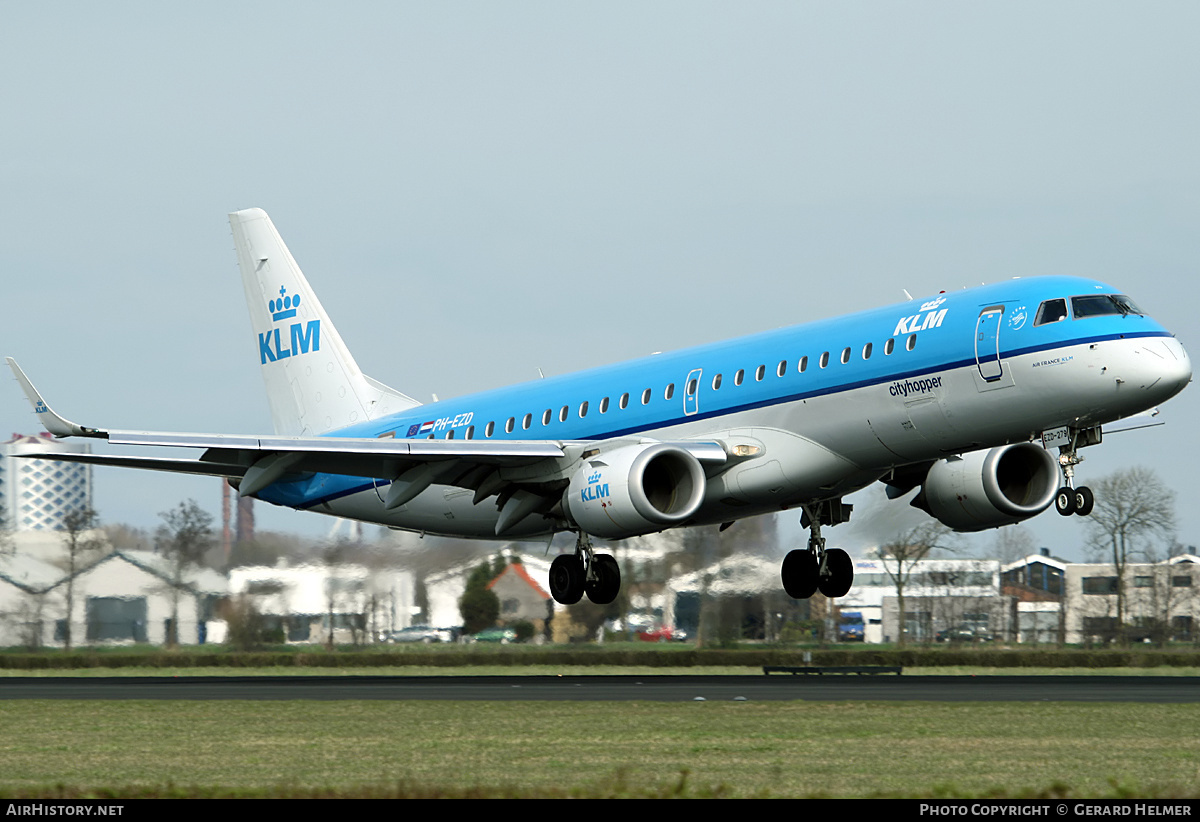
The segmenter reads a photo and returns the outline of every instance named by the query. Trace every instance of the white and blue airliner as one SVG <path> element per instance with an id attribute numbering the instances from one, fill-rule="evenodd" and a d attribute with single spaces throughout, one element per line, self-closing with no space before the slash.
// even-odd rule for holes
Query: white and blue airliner
<path id="1" fill-rule="evenodd" d="M 954 530 L 975 531 L 1021 522 L 1055 505 L 1061 515 L 1087 515 L 1095 501 L 1088 488 L 1073 483 L 1079 448 L 1100 443 L 1103 426 L 1146 412 L 1181 391 L 1191 378 L 1190 359 L 1175 337 L 1117 289 L 1082 277 L 1036 277 L 926 297 L 901 304 L 425 405 L 363 374 L 264 210 L 250 209 L 229 215 L 253 330 L 252 349 L 260 361 L 275 429 L 272 435 L 249 436 L 123 431 L 81 426 L 55 414 L 12 359 L 8 361 L 41 422 L 53 435 L 103 438 L 116 445 L 203 448 L 199 459 L 54 453 L 55 458 L 225 477 L 239 492 L 271 503 L 425 533 L 475 538 L 528 538 L 567 530 L 577 535 L 575 550 L 554 559 L 548 586 L 558 603 L 612 602 L 621 585 L 614 557 L 593 551 L 592 539 L 617 540 L 678 527 L 725 526 L 744 518 L 798 507 L 810 532 L 808 549 L 789 552 L 782 566 L 782 584 L 791 597 L 843 596 L 853 584 L 852 562 L 843 550 L 826 548 L 820 528 L 846 521 L 851 512 L 842 497 L 881 480 L 894 498 L 920 487 L 912 503 Z"/>

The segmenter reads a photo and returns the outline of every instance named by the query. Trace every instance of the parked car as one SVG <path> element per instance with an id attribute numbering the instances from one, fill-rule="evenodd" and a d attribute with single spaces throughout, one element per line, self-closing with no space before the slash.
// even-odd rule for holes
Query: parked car
<path id="1" fill-rule="evenodd" d="M 989 642 L 994 640 L 994 636 L 990 631 L 980 628 L 972 628 L 964 626 L 939 631 L 935 635 L 935 642 Z"/>
<path id="2" fill-rule="evenodd" d="M 425 625 L 416 625 L 400 630 L 387 633 L 382 640 L 388 643 L 396 643 L 419 642 L 426 644 L 437 642 L 453 642 L 453 632 L 448 629 L 435 628 Z"/>
<path id="3" fill-rule="evenodd" d="M 505 644 L 516 641 L 517 637 L 516 631 L 510 628 L 495 627 L 482 630 L 471 637 L 471 640 L 477 642 L 494 642 Z"/>
<path id="4" fill-rule="evenodd" d="M 652 642 L 683 641 L 687 641 L 687 635 L 684 631 L 663 626 L 639 631 L 636 635 L 639 640 Z"/>

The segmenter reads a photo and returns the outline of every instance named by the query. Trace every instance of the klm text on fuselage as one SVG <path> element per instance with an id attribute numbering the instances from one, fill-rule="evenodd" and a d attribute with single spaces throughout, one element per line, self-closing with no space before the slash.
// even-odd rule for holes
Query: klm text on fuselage
<path id="1" fill-rule="evenodd" d="M 277 327 L 265 333 L 258 334 L 258 340 L 261 363 L 273 362 L 313 351 L 320 351 L 320 320 L 311 320 L 306 323 L 295 323 L 290 325 L 290 347 L 283 347 L 281 337 L 281 329 Z"/>

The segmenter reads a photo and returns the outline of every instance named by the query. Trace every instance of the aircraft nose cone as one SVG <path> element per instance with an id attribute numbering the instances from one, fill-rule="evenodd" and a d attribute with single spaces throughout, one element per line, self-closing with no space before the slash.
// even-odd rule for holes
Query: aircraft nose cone
<path id="1" fill-rule="evenodd" d="M 1157 360 L 1155 369 L 1158 380 L 1148 388 L 1160 394 L 1162 401 L 1177 394 L 1192 380 L 1192 367 L 1190 359 L 1182 344 L 1175 338 L 1169 338 L 1148 350 L 1162 359 Z"/>

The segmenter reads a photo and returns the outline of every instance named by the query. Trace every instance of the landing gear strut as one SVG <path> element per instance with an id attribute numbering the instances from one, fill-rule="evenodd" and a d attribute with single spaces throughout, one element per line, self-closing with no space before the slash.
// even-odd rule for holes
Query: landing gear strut
<path id="1" fill-rule="evenodd" d="M 593 603 L 603 605 L 613 602 L 620 590 L 621 578 L 619 567 L 614 557 L 608 554 L 595 554 L 588 535 L 581 531 L 578 535 L 574 554 L 564 554 L 557 557 L 552 563 L 549 575 L 550 592 L 556 602 L 566 605 L 578 603 L 585 593 Z"/>
<path id="2" fill-rule="evenodd" d="M 783 587 L 789 596 L 796 599 L 810 598 L 817 590 L 831 598 L 846 596 L 853 582 L 853 562 L 843 549 L 826 549 L 826 541 L 821 535 L 822 518 L 832 525 L 848 520 L 851 506 L 845 505 L 837 500 L 824 502 L 814 506 L 804 506 L 805 516 L 810 533 L 807 550 L 794 550 L 788 553 L 784 560 L 781 571 Z"/>
<path id="3" fill-rule="evenodd" d="M 1061 516 L 1077 515 L 1086 516 L 1092 512 L 1094 505 L 1094 496 L 1091 490 L 1085 486 L 1074 488 L 1074 468 L 1085 459 L 1077 454 L 1078 439 L 1081 432 L 1073 431 L 1070 444 L 1060 446 L 1059 462 L 1063 472 L 1065 484 L 1057 493 L 1055 499 L 1055 508 Z"/>

